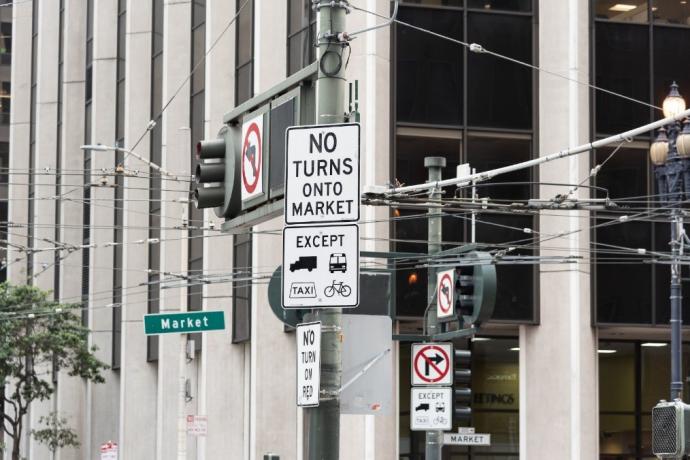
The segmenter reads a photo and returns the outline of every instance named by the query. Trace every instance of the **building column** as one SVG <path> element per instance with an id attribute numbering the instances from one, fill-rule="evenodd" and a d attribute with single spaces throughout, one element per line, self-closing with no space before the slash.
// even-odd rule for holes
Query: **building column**
<path id="1" fill-rule="evenodd" d="M 220 310 L 225 312 L 226 330 L 202 334 L 201 370 L 199 388 L 199 413 L 208 416 L 208 435 L 198 441 L 198 459 L 205 460 L 224 458 L 231 460 L 246 460 L 245 427 L 245 345 L 231 343 L 232 333 L 232 284 L 228 283 L 204 284 L 203 291 L 203 305 L 205 310 Z M 224 34 L 206 59 L 205 86 L 205 138 L 214 139 L 223 125 L 222 116 L 234 106 L 235 84 L 235 44 L 236 22 Z M 233 250 L 233 237 L 229 235 L 219 236 L 218 230 L 205 230 L 204 235 L 204 273 L 224 273 L 232 270 Z M 224 0 L 206 0 L 206 50 L 214 43 L 235 14 L 235 3 Z M 204 211 L 204 226 L 208 228 L 212 223 L 215 229 L 220 229 L 223 219 L 218 218 L 211 208 Z"/>
<path id="2" fill-rule="evenodd" d="M 346 73 L 347 82 L 354 84 L 356 80 L 359 85 L 359 109 L 361 116 L 361 156 L 360 163 L 361 185 L 384 184 L 390 180 L 391 119 L 390 76 L 391 57 L 390 52 L 390 26 L 359 35 L 351 44 L 352 55 Z M 390 343 L 394 385 L 391 389 L 393 405 L 388 415 L 343 415 L 341 427 L 341 458 L 370 460 L 398 458 L 398 391 L 408 391 L 407 387 L 399 390 L 396 375 L 398 364 L 398 344 L 391 339 Z M 360 238 L 360 251 L 387 251 L 391 249 L 388 241 L 390 209 L 386 207 L 361 206 Z M 354 10 L 347 18 L 347 31 L 352 32 L 374 26 L 383 22 L 379 17 Z M 382 16 L 390 16 L 391 1 L 383 0 L 366 0 L 359 6 Z M 357 443 L 342 441 L 357 438 Z M 344 95 L 348 97 L 347 87 Z M 366 266 L 367 260 L 361 260 Z M 377 262 L 386 263 L 385 259 Z M 395 285 L 395 278 L 390 281 Z"/>
<path id="3" fill-rule="evenodd" d="M 83 222 L 83 203 L 79 200 L 70 200 L 81 195 L 84 183 L 83 174 L 77 173 L 84 169 L 84 153 L 79 147 L 84 143 L 85 119 L 85 69 L 87 0 L 77 0 L 64 3 L 62 39 L 62 53 L 63 57 L 61 99 L 60 150 L 59 169 L 68 173 L 61 175 L 60 186 L 60 196 L 67 198 L 58 202 L 59 208 L 60 242 L 66 245 L 79 248 L 83 243 L 82 228 L 73 224 Z M 59 414 L 67 418 L 72 428 L 76 430 L 82 447 L 78 450 L 66 449 L 60 452 L 61 459 L 74 458 L 83 458 L 91 447 L 88 423 L 90 415 L 86 408 L 86 386 L 81 378 L 69 377 L 66 372 L 61 372 L 57 393 L 57 401 Z M 82 297 L 82 270 L 78 269 L 82 262 L 82 248 L 69 253 L 63 252 L 59 277 L 59 293 L 61 302 L 73 303 Z"/>
<path id="4" fill-rule="evenodd" d="M 590 270 L 587 264 L 573 265 L 540 265 L 540 326 L 520 326 L 520 459 L 551 458 L 557 453 L 560 458 L 574 460 L 599 458 L 598 411 L 597 336 L 592 324 L 590 301 Z M 551 71 L 584 82 L 589 81 L 589 13 L 587 0 L 569 0 L 565 3 L 540 0 L 539 5 L 539 35 L 549 39 L 539 40 L 539 65 Z M 542 73 L 539 77 L 539 153 L 544 155 L 589 141 L 589 117 L 588 88 L 573 81 Z M 563 233 L 564 235 L 544 243 L 540 252 L 541 256 L 576 255 L 589 248 L 589 220 L 586 212 L 566 211 L 555 217 L 552 212 L 540 215 L 538 240 Z M 587 153 L 544 164 L 539 171 L 540 182 L 577 184 L 589 175 L 589 159 Z M 552 198 L 558 193 L 568 194 L 569 187 L 541 186 L 540 199 Z M 588 189 L 577 190 L 577 197 L 588 198 Z"/>
<path id="5" fill-rule="evenodd" d="M 123 204 L 125 208 L 123 219 L 123 274 L 120 388 L 119 437 L 120 456 L 124 459 L 137 458 L 155 459 L 156 442 L 156 390 L 157 372 L 155 364 L 147 363 L 147 340 L 143 330 L 143 316 L 147 313 L 148 303 L 147 289 L 148 273 L 141 267 L 148 267 L 148 243 L 139 244 L 138 241 L 146 242 L 148 238 L 149 214 L 149 204 L 141 197 L 147 197 L 149 184 L 148 174 L 143 177 L 125 176 Z M 126 32 L 125 136 L 127 147 L 131 148 L 145 132 L 150 119 L 151 103 L 152 3 L 135 0 L 128 0 L 127 5 Z M 148 159 L 150 152 L 150 136 L 147 132 L 135 149 L 138 154 Z M 127 168 L 143 170 L 145 165 L 138 163 L 136 159 L 129 157 L 124 161 Z"/>
<path id="6" fill-rule="evenodd" d="M 107 186 L 91 186 L 90 217 L 91 221 L 89 261 L 89 299 L 88 326 L 91 331 L 90 342 L 98 348 L 96 356 L 102 361 L 110 365 L 112 361 L 113 329 L 113 309 L 104 307 L 112 303 L 112 295 L 104 294 L 113 290 L 114 248 L 106 243 L 115 241 L 114 220 L 115 177 L 107 177 Z M 118 0 L 98 0 L 93 3 L 93 43 L 91 129 L 90 138 L 92 144 L 114 145 L 116 137 L 116 116 L 117 34 Z M 101 444 L 110 440 L 116 441 L 118 431 L 117 416 L 119 408 L 117 373 L 107 369 L 105 373 L 106 382 L 102 384 L 88 383 L 89 441 L 90 452 L 97 452 Z M 115 166 L 115 151 L 91 151 L 91 184 L 99 184 L 102 176 L 100 170 L 113 171 Z"/>
<path id="7" fill-rule="evenodd" d="M 180 176 L 181 181 L 172 180 L 162 175 L 161 186 L 161 219 L 160 280 L 172 280 L 175 274 L 187 273 L 188 262 L 188 230 L 183 224 L 188 212 L 186 201 L 189 195 L 190 159 L 190 132 L 189 123 L 190 89 L 188 80 L 159 120 L 162 127 L 162 168 Z M 187 334 L 172 333 L 159 336 L 157 404 L 157 459 L 187 458 L 187 441 L 185 416 L 192 407 L 185 400 L 185 382 L 188 377 L 185 350 Z M 166 104 L 184 82 L 190 71 L 191 49 L 191 0 L 181 0 L 164 4 L 163 86 L 162 105 Z M 187 286 L 167 288 L 162 282 L 160 288 L 160 313 L 171 313 L 187 311 Z M 155 106 L 152 111 L 157 114 L 161 108 Z M 183 284 L 179 278 L 173 285 Z"/>
<path id="8" fill-rule="evenodd" d="M 9 174 L 8 183 L 8 222 L 25 225 L 8 228 L 8 243 L 6 253 L 7 281 L 15 285 L 26 284 L 27 252 L 16 249 L 28 247 L 29 197 L 29 174 L 31 147 L 32 100 L 31 93 L 32 58 L 32 24 L 33 2 L 23 2 L 12 6 L 12 35 L 13 47 L 11 71 L 12 95 L 10 130 L 9 168 L 13 173 Z M 13 446 L 11 438 L 5 434 L 6 448 L 4 452 L 6 458 L 10 458 Z M 28 427 L 23 434 L 22 441 L 24 447 L 21 452 L 26 452 Z"/>

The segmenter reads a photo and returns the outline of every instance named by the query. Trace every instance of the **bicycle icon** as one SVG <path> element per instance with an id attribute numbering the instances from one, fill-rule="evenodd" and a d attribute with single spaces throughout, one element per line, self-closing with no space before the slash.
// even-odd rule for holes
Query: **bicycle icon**
<path id="1" fill-rule="evenodd" d="M 351 293 L 351 287 L 347 285 L 342 282 L 338 282 L 335 280 L 333 280 L 332 284 L 324 289 L 324 293 L 326 297 L 333 297 L 336 293 L 344 297 L 348 297 Z"/>

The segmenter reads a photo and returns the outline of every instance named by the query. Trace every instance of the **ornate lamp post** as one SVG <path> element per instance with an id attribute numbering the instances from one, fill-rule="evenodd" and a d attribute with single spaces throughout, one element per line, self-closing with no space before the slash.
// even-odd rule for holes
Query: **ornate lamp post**
<path id="1" fill-rule="evenodd" d="M 671 216 L 671 249 L 672 255 L 670 297 L 671 317 L 670 321 L 671 329 L 671 400 L 682 399 L 682 391 L 683 387 L 681 374 L 682 352 L 681 328 L 682 324 L 682 296 L 679 261 L 681 240 L 684 236 L 683 225 L 683 213 L 680 207 L 684 195 L 690 199 L 690 120 L 685 119 L 682 129 L 680 122 L 674 122 L 659 130 L 659 134 L 650 149 L 650 157 L 654 167 L 660 199 L 665 206 L 670 208 Z M 673 82 L 669 95 L 663 101 L 663 111 L 665 118 L 677 115 L 685 110 L 686 104 L 679 92 L 677 84 Z"/>

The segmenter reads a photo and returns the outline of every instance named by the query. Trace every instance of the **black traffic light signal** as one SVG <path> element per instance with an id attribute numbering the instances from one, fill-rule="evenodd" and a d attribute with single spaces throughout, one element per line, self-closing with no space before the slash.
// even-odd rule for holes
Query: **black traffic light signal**
<path id="1" fill-rule="evenodd" d="M 462 258 L 466 265 L 456 267 L 455 298 L 455 312 L 461 324 L 477 326 L 490 319 L 494 310 L 496 295 L 496 270 L 489 253 L 478 251 L 473 251 Z"/>
<path id="2" fill-rule="evenodd" d="M 238 159 L 235 153 L 236 149 L 233 131 L 226 126 L 220 131 L 218 139 L 208 140 L 203 140 L 197 143 L 196 150 L 196 156 L 197 162 L 195 170 L 196 185 L 194 191 L 194 198 L 198 209 L 215 208 L 216 216 L 230 218 L 236 216 L 240 209 L 239 176 Z"/>
<path id="3" fill-rule="evenodd" d="M 458 349 L 454 347 L 453 368 L 454 372 L 453 389 L 454 411 L 454 420 L 462 422 L 470 422 L 472 414 L 471 404 L 472 400 L 471 379 L 471 351 Z"/>

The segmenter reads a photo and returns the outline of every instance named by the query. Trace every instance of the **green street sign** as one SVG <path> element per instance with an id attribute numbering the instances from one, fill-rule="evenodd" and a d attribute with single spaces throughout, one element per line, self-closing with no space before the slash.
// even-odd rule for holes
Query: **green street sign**
<path id="1" fill-rule="evenodd" d="M 225 330 L 224 311 L 197 311 L 195 312 L 168 313 L 158 314 L 150 314 L 144 315 L 144 327 L 146 335 L 153 335 L 169 333 L 193 333 L 214 330 Z"/>

